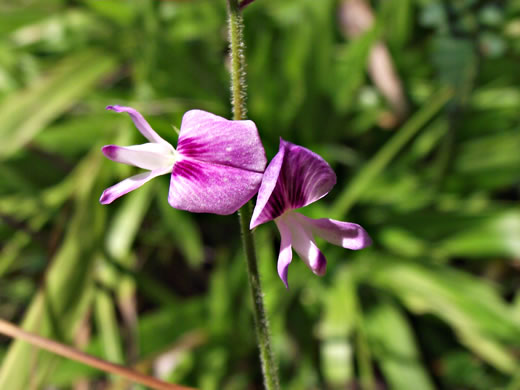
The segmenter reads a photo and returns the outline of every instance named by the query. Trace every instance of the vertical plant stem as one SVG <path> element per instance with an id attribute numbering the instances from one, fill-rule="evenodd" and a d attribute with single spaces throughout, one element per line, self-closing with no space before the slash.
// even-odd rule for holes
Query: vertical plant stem
<path id="1" fill-rule="evenodd" d="M 228 21 L 229 37 L 231 61 L 231 92 L 233 115 L 233 120 L 242 120 L 247 118 L 246 97 L 247 93 L 246 89 L 245 74 L 245 63 L 243 33 L 243 19 L 239 7 L 238 0 L 227 0 L 228 4 Z"/>
<path id="2" fill-rule="evenodd" d="M 256 253 L 252 233 L 249 229 L 249 222 L 251 218 L 251 205 L 249 201 L 246 205 L 239 210 L 239 216 L 242 236 L 242 240 L 246 255 L 248 274 L 248 279 L 253 302 L 255 325 L 259 349 L 265 388 L 268 390 L 279 390 L 279 385 L 278 374 L 271 348 L 269 325 L 263 302 L 263 296 L 257 264 Z"/>
<path id="3" fill-rule="evenodd" d="M 254 243 L 253 234 L 249 229 L 249 222 L 251 218 L 251 202 L 249 202 L 238 211 L 243 245 L 246 257 L 249 284 L 253 302 L 254 318 L 265 388 L 269 390 L 279 390 L 279 384 L 278 375 L 271 348 L 269 325 L 263 301 L 263 296 L 257 264 L 257 258 Z M 246 119 L 246 103 L 245 64 L 243 34 L 243 21 L 238 0 L 227 0 L 228 8 L 228 20 L 231 62 L 231 84 L 233 115 L 233 120 L 241 120 Z"/>

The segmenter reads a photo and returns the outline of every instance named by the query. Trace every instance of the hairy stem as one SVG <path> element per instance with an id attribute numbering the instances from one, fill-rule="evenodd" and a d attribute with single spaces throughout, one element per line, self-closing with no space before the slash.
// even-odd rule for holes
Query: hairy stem
<path id="1" fill-rule="evenodd" d="M 228 0 L 228 22 L 231 64 L 231 93 L 233 113 L 233 120 L 245 120 L 247 115 L 246 98 L 247 95 L 245 77 L 245 60 L 244 51 L 245 47 L 243 39 L 243 19 L 240 12 L 238 0 Z"/>
<path id="2" fill-rule="evenodd" d="M 257 264 L 256 254 L 252 232 L 249 229 L 249 224 L 251 217 L 251 206 L 250 202 L 239 210 L 239 217 L 242 236 L 242 240 L 246 255 L 249 285 L 253 301 L 255 325 L 259 349 L 265 388 L 268 390 L 279 390 L 279 385 L 278 374 L 271 348 L 269 325 L 263 302 L 263 296 Z"/>
<path id="3" fill-rule="evenodd" d="M 279 385 L 278 375 L 271 348 L 269 325 L 263 302 L 263 296 L 257 263 L 253 234 L 249 229 L 249 222 L 251 218 L 251 202 L 249 202 L 239 210 L 239 216 L 242 239 L 246 257 L 248 274 L 248 279 L 253 301 L 254 318 L 265 388 L 269 390 L 279 390 Z M 243 21 L 238 0 L 228 0 L 228 18 L 231 64 L 231 84 L 233 115 L 233 120 L 241 120 L 246 119 L 246 103 L 245 64 L 243 34 Z"/>

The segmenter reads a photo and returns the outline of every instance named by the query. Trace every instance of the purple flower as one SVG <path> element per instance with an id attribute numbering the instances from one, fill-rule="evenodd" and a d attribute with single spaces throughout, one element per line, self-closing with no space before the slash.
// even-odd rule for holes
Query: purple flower
<path id="1" fill-rule="evenodd" d="M 366 231 L 358 224 L 328 219 L 312 219 L 292 210 L 306 206 L 325 196 L 336 183 L 336 175 L 326 161 L 318 155 L 305 148 L 280 139 L 279 151 L 270 163 L 265 171 L 250 225 L 250 229 L 269 221 L 274 220 L 280 232 L 281 242 L 278 260 L 278 274 L 288 288 L 287 276 L 289 264 L 292 260 L 292 247 L 300 257 L 315 274 L 322 275 L 326 272 L 326 258 L 316 245 L 313 237 L 316 235 L 335 245 L 350 249 L 357 250 L 367 247 L 371 244 L 371 240 Z"/>
<path id="2" fill-rule="evenodd" d="M 178 142 L 177 150 L 155 132 L 141 114 L 132 108 L 119 106 L 107 106 L 108 110 L 128 113 L 137 128 L 149 142 L 141 145 L 123 147 L 112 145 L 104 146 L 102 150 L 106 157 L 114 161 L 149 170 L 128 178 L 105 190 L 100 199 L 101 204 L 108 204 L 123 195 L 141 186 L 156 176 L 167 174 L 171 174 L 171 178 L 168 201 L 172 207 L 193 212 L 204 212 L 224 215 L 233 213 L 253 197 L 258 190 L 266 164 L 266 156 L 255 125 L 252 121 L 232 121 L 201 110 L 187 111 L 183 117 Z"/>

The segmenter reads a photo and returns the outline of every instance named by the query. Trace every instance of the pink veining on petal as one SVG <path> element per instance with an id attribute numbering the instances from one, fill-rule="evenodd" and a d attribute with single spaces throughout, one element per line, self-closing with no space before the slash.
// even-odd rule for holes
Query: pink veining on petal
<path id="1" fill-rule="evenodd" d="M 229 166 L 203 162 L 189 159 L 181 159 L 176 162 L 172 171 L 168 201 L 172 207 L 183 210 L 200 213 L 211 213 L 223 215 L 231 214 L 235 212 L 254 196 L 258 189 L 262 177 L 261 173 L 249 171 Z"/>
<path id="2" fill-rule="evenodd" d="M 285 200 L 278 197 L 279 196 L 272 197 L 273 191 L 275 190 L 283 163 L 285 155 L 285 148 L 280 148 L 278 152 L 270 162 L 264 173 L 258 194 L 256 203 L 250 224 L 250 229 L 252 229 L 259 225 L 274 219 L 283 214 L 285 205 Z"/>
<path id="3" fill-rule="evenodd" d="M 325 196 L 333 187 L 336 183 L 336 175 L 329 165 L 322 157 L 306 148 L 281 140 L 281 147 L 285 148 L 286 152 L 280 180 L 284 183 L 283 189 L 287 199 L 292 209 L 301 208 Z"/>
<path id="4" fill-rule="evenodd" d="M 178 152 L 185 157 L 199 161 L 229 166 L 246 170 L 263 173 L 267 162 L 262 144 L 255 123 L 249 120 L 234 121 L 200 110 L 189 110 L 183 117 L 178 143 Z"/>
<path id="5" fill-rule="evenodd" d="M 252 121 L 232 121 L 201 110 L 191 110 L 184 115 L 179 138 L 179 147 L 177 151 L 154 131 L 140 113 L 130 107 L 116 106 L 107 106 L 109 110 L 128 113 L 138 129 L 151 143 L 124 147 L 108 145 L 103 148 L 103 152 L 107 158 L 122 163 L 154 171 L 158 170 L 171 172 L 171 181 L 168 201 L 172 207 L 195 212 L 205 212 L 219 214 L 231 214 L 253 197 L 258 191 L 266 164 L 265 153 L 255 125 Z M 108 203 L 148 181 L 151 177 L 151 173 L 142 173 L 126 180 L 106 190 L 101 199 L 102 203 Z"/>
<path id="6" fill-rule="evenodd" d="M 305 148 L 280 139 L 280 149 L 267 168 L 259 192 L 258 199 L 251 222 L 250 229 L 278 217 L 288 210 L 300 208 L 312 203 L 326 195 L 336 183 L 336 175 L 325 160 L 320 156 Z"/>

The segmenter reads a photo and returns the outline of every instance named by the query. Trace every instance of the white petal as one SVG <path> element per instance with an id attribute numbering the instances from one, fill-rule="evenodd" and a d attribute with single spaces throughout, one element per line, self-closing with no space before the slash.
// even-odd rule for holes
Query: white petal
<path id="1" fill-rule="evenodd" d="M 311 231 L 301 224 L 298 218 L 294 214 L 294 212 L 288 212 L 281 217 L 280 219 L 284 221 L 290 229 L 292 240 L 292 246 L 299 256 L 316 275 L 324 275 L 326 270 L 326 259 L 315 243 Z"/>
<path id="2" fill-rule="evenodd" d="M 103 193 L 100 198 L 100 204 L 110 204 L 116 199 L 128 193 L 129 192 L 138 188 L 155 177 L 165 174 L 170 173 L 170 170 L 166 169 L 159 169 L 157 170 L 151 171 L 138 174 L 130 177 L 122 181 L 117 184 L 106 189 Z"/>
<path id="3" fill-rule="evenodd" d="M 310 230 L 314 235 L 318 236 L 335 245 L 352 250 L 359 250 L 371 245 L 372 242 L 367 232 L 360 225 L 353 223 L 324 218 L 320 219 L 312 219 L 298 213 L 294 213 L 295 216 L 306 229 L 308 231 Z"/>
<path id="4" fill-rule="evenodd" d="M 158 143 L 162 143 L 168 145 L 170 144 L 161 137 L 153 130 L 149 124 L 139 112 L 134 109 L 130 107 L 121 106 L 117 105 L 106 106 L 106 110 L 111 110 L 120 113 L 124 112 L 129 114 L 137 129 L 151 142 Z"/>
<path id="5" fill-rule="evenodd" d="M 162 169 L 168 167 L 172 167 L 175 160 L 175 151 L 169 144 L 147 143 L 146 144 L 123 147 L 112 145 L 103 146 L 102 150 L 105 156 L 111 160 L 149 170 Z"/>
<path id="6" fill-rule="evenodd" d="M 289 228 L 282 219 L 276 219 L 275 222 L 279 230 L 281 237 L 281 241 L 279 255 L 277 265 L 278 274 L 285 285 L 288 289 L 288 268 L 292 260 L 292 244 L 291 246 L 292 239 L 291 232 Z"/>

